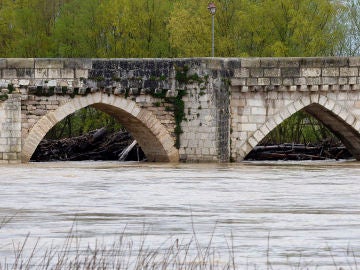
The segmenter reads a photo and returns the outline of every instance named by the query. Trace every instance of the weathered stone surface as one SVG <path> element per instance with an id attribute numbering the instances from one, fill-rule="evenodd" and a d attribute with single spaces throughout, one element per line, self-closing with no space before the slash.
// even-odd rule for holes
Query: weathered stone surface
<path id="1" fill-rule="evenodd" d="M 35 63 L 34 59 L 30 58 L 8 58 L 7 61 L 7 68 L 14 69 L 21 69 L 28 68 L 33 69 L 34 67 L 34 63 Z"/>
<path id="2" fill-rule="evenodd" d="M 64 67 L 64 60 L 60 59 L 35 59 L 35 68 L 38 69 L 45 69 L 43 68 L 50 69 L 63 69 Z"/>
<path id="3" fill-rule="evenodd" d="M 256 68 L 261 66 L 260 61 L 260 59 L 258 58 L 244 58 L 242 59 L 241 60 L 241 67 L 248 68 Z"/>
<path id="4" fill-rule="evenodd" d="M 302 68 L 301 71 L 301 76 L 306 77 L 320 77 L 321 73 L 321 68 Z"/>
<path id="5" fill-rule="evenodd" d="M 19 90 L 21 94 L 9 95 L 9 99 L 0 103 L 0 162 L 16 162 L 21 155 L 23 161 L 28 160 L 37 144 L 52 126 L 72 112 L 91 105 L 117 117 L 146 149 L 150 160 L 164 161 L 217 161 L 242 160 L 251 149 L 269 132 L 293 113 L 304 108 L 311 113 L 316 114 L 335 132 L 341 134 L 355 157 L 360 159 L 360 140 L 358 124 L 360 117 L 360 93 L 359 58 L 234 58 L 224 59 L 218 58 L 178 59 L 0 59 L 0 82 L 1 94 L 9 93 L 9 85 Z M 181 122 L 180 149 L 174 148 L 176 138 L 174 113 L 167 99 L 176 99 L 183 89 L 188 94 L 183 97 L 186 121 Z M 351 134 L 352 141 L 346 141 L 346 134 Z M 339 118 L 330 117 L 335 113 Z"/>
<path id="6" fill-rule="evenodd" d="M 300 77 L 300 69 L 298 68 L 289 67 L 287 68 L 281 68 L 281 76 L 284 77 Z"/>

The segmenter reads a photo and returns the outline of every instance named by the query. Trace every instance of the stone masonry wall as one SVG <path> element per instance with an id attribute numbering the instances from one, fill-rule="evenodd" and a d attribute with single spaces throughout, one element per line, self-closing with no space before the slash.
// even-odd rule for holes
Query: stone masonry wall
<path id="1" fill-rule="evenodd" d="M 0 164 L 5 163 L 19 163 L 21 159 L 21 125 L 20 102 L 20 95 L 10 94 L 9 99 L 3 102 L 0 102 Z"/>
<path id="2" fill-rule="evenodd" d="M 234 160 L 240 161 L 273 129 L 287 118 L 296 112 L 307 107 L 312 104 L 318 104 L 325 109 L 318 113 L 309 109 L 309 113 L 313 113 L 318 118 L 326 124 L 338 135 L 352 138 L 353 143 L 347 146 L 356 156 L 358 151 L 354 149 L 358 139 L 359 124 L 358 119 L 360 119 L 359 102 L 360 81 L 359 72 L 360 58 L 255 58 L 234 60 L 236 64 L 231 82 L 231 97 L 230 101 L 231 115 L 231 136 L 232 142 L 231 155 Z M 349 131 L 345 126 L 349 126 L 354 129 Z M 335 118 L 341 118 L 338 123 Z M 337 125 L 331 124 L 331 122 L 337 123 Z"/>
<path id="3" fill-rule="evenodd" d="M 229 110 L 223 106 L 228 103 L 228 96 L 223 97 L 219 103 L 219 96 L 221 96 L 221 73 L 218 68 L 214 67 L 214 62 L 207 59 L 0 59 L 0 86 L 2 93 L 13 91 L 22 95 L 21 110 L 21 133 L 23 142 L 36 123 L 46 115 L 60 107 L 72 102 L 74 97 L 85 96 L 100 92 L 104 94 L 117 96 L 135 101 L 138 106 L 152 113 L 174 138 L 174 145 L 176 140 L 176 116 L 171 104 L 181 90 L 187 93 L 183 96 L 185 116 L 180 124 L 182 132 L 179 136 L 180 142 L 179 148 L 180 160 L 187 161 L 207 161 L 228 160 L 229 153 L 221 154 L 220 146 L 224 148 L 220 140 L 227 139 L 228 126 L 224 129 L 218 127 L 219 121 L 228 121 L 229 115 L 219 117 L 220 113 Z M 219 86 L 213 86 L 214 81 Z M 179 74 L 186 69 L 183 75 Z"/>
<path id="4" fill-rule="evenodd" d="M 353 143 L 347 142 L 347 146 L 360 156 L 360 101 L 360 58 L 206 58 L 184 59 L 0 59 L 0 100 L 9 92 L 9 100 L 0 103 L 0 122 L 3 126 L 0 144 L 3 154 L 2 159 L 10 160 L 10 156 L 3 153 L 18 153 L 18 142 L 12 136 L 17 135 L 14 129 L 8 127 L 20 125 L 17 116 L 21 115 L 21 134 L 23 143 L 27 135 L 41 118 L 60 107 L 73 102 L 73 97 L 84 97 L 98 93 L 134 101 L 140 108 L 152 113 L 172 137 L 175 144 L 179 143 L 179 158 L 184 161 L 240 161 L 275 127 L 298 110 L 303 109 L 317 117 L 345 140 L 350 137 Z M 177 127 L 177 114 L 174 110 L 174 104 L 179 107 L 183 107 L 183 117 Z M 21 112 L 10 111 L 18 105 L 15 97 L 21 93 Z"/>

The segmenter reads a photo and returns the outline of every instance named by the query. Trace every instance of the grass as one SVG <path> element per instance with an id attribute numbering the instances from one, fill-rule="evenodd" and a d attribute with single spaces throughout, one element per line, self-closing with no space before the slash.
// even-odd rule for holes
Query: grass
<path id="1" fill-rule="evenodd" d="M 97 241 L 84 247 L 81 238 L 77 237 L 73 226 L 61 245 L 44 248 L 38 239 L 30 248 L 28 242 L 31 235 L 27 235 L 22 243 L 13 243 L 13 257 L 0 258 L 0 270 L 29 270 L 33 269 L 48 270 L 105 270 L 109 269 L 126 270 L 153 270 L 157 269 L 166 270 L 224 270 L 247 269 L 279 269 L 271 263 L 270 244 L 270 233 L 267 240 L 266 262 L 263 266 L 254 264 L 238 265 L 232 235 L 227 241 L 227 249 L 219 250 L 213 246 L 213 239 L 215 228 L 206 244 L 200 244 L 193 226 L 193 234 L 191 240 L 183 241 L 175 237 L 171 237 L 162 244 L 156 247 L 147 244 L 146 237 L 146 231 L 140 235 L 140 241 L 134 241 L 127 236 L 124 229 L 112 244 L 105 244 Z M 344 268 L 338 265 L 329 248 L 332 261 L 331 270 L 358 269 L 355 252 L 348 253 L 351 259 L 347 260 L 348 266 Z M 281 265 L 281 269 L 318 269 L 317 265 L 312 266 L 302 261 L 300 253 L 299 263 L 295 265 Z M 12 219 L 4 219 L 0 224 L 5 225 Z"/>
<path id="2" fill-rule="evenodd" d="M 122 269 L 126 270 L 155 269 L 191 270 L 212 269 L 236 269 L 232 252 L 229 252 L 227 261 L 222 261 L 214 248 L 212 248 L 210 241 L 208 246 L 202 247 L 195 237 L 184 243 L 177 239 L 170 239 L 165 243 L 159 247 L 151 247 L 146 244 L 146 237 L 144 234 L 140 243 L 136 244 L 123 233 L 119 238 L 110 245 L 105 245 L 97 242 L 85 248 L 80 248 L 81 239 L 76 238 L 71 232 L 62 245 L 57 247 L 52 246 L 44 251 L 39 248 L 39 241 L 30 249 L 26 248 L 28 239 L 27 236 L 24 242 L 14 246 L 13 258 L 7 258 L 4 262 L 0 262 L 0 270 L 41 269 L 45 270 L 50 269 L 84 270 L 95 269 Z"/>
<path id="3" fill-rule="evenodd" d="M 33 246 L 28 245 L 30 234 L 28 234 L 22 243 L 13 243 L 13 253 L 12 257 L 4 258 L 0 259 L 0 270 L 28 270 L 33 269 L 48 270 L 52 269 L 57 270 L 98 270 L 114 269 L 123 270 L 166 269 L 173 270 L 232 269 L 236 269 L 235 262 L 234 253 L 231 245 L 228 245 L 227 256 L 227 260 L 223 261 L 222 256 L 212 245 L 213 234 L 206 246 L 200 244 L 195 233 L 190 240 L 184 241 L 171 237 L 158 247 L 154 247 L 147 244 L 146 239 L 147 234 L 145 228 L 140 236 L 140 241 L 135 241 L 126 235 L 125 229 L 120 233 L 119 237 L 110 244 L 101 243 L 97 241 L 93 244 L 87 244 L 86 249 L 82 243 L 82 239 L 76 236 L 76 232 L 73 225 L 68 234 L 61 245 L 56 246 L 52 245 L 44 250 L 39 238 Z M 5 218 L 0 223 L 0 229 L 10 222 L 12 218 Z"/>

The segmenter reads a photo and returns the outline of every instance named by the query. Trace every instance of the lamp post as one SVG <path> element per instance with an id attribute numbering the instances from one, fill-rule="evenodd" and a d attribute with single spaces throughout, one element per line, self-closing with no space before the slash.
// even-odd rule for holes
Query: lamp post
<path id="1" fill-rule="evenodd" d="M 214 45 L 214 18 L 216 11 L 216 4 L 215 6 L 214 2 L 210 2 L 208 5 L 208 9 L 210 13 L 212 16 L 212 57 L 214 57 L 214 50 L 215 52 Z"/>

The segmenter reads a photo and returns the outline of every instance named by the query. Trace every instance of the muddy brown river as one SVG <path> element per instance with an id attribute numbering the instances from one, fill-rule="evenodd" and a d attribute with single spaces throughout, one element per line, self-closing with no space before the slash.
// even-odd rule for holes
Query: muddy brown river
<path id="1" fill-rule="evenodd" d="M 40 250 L 49 246 L 61 245 L 72 227 L 84 246 L 97 241 L 110 245 L 119 234 L 124 233 L 136 242 L 140 235 L 146 234 L 146 243 L 152 247 L 161 247 L 164 243 L 178 239 L 185 241 L 196 235 L 199 242 L 206 245 L 213 234 L 212 245 L 220 254 L 232 243 L 237 263 L 250 269 L 265 269 L 266 261 L 271 260 L 272 269 L 297 269 L 299 265 L 313 269 L 333 269 L 341 266 L 347 269 L 356 269 L 360 256 L 360 163 L 352 161 L 340 162 L 309 162 L 293 163 L 289 162 L 225 164 L 175 164 L 96 162 L 34 163 L 0 167 L 0 220 L 9 220 L 0 228 L 0 262 L 12 260 L 14 247 L 28 236 L 26 252 L 37 242 Z"/>

